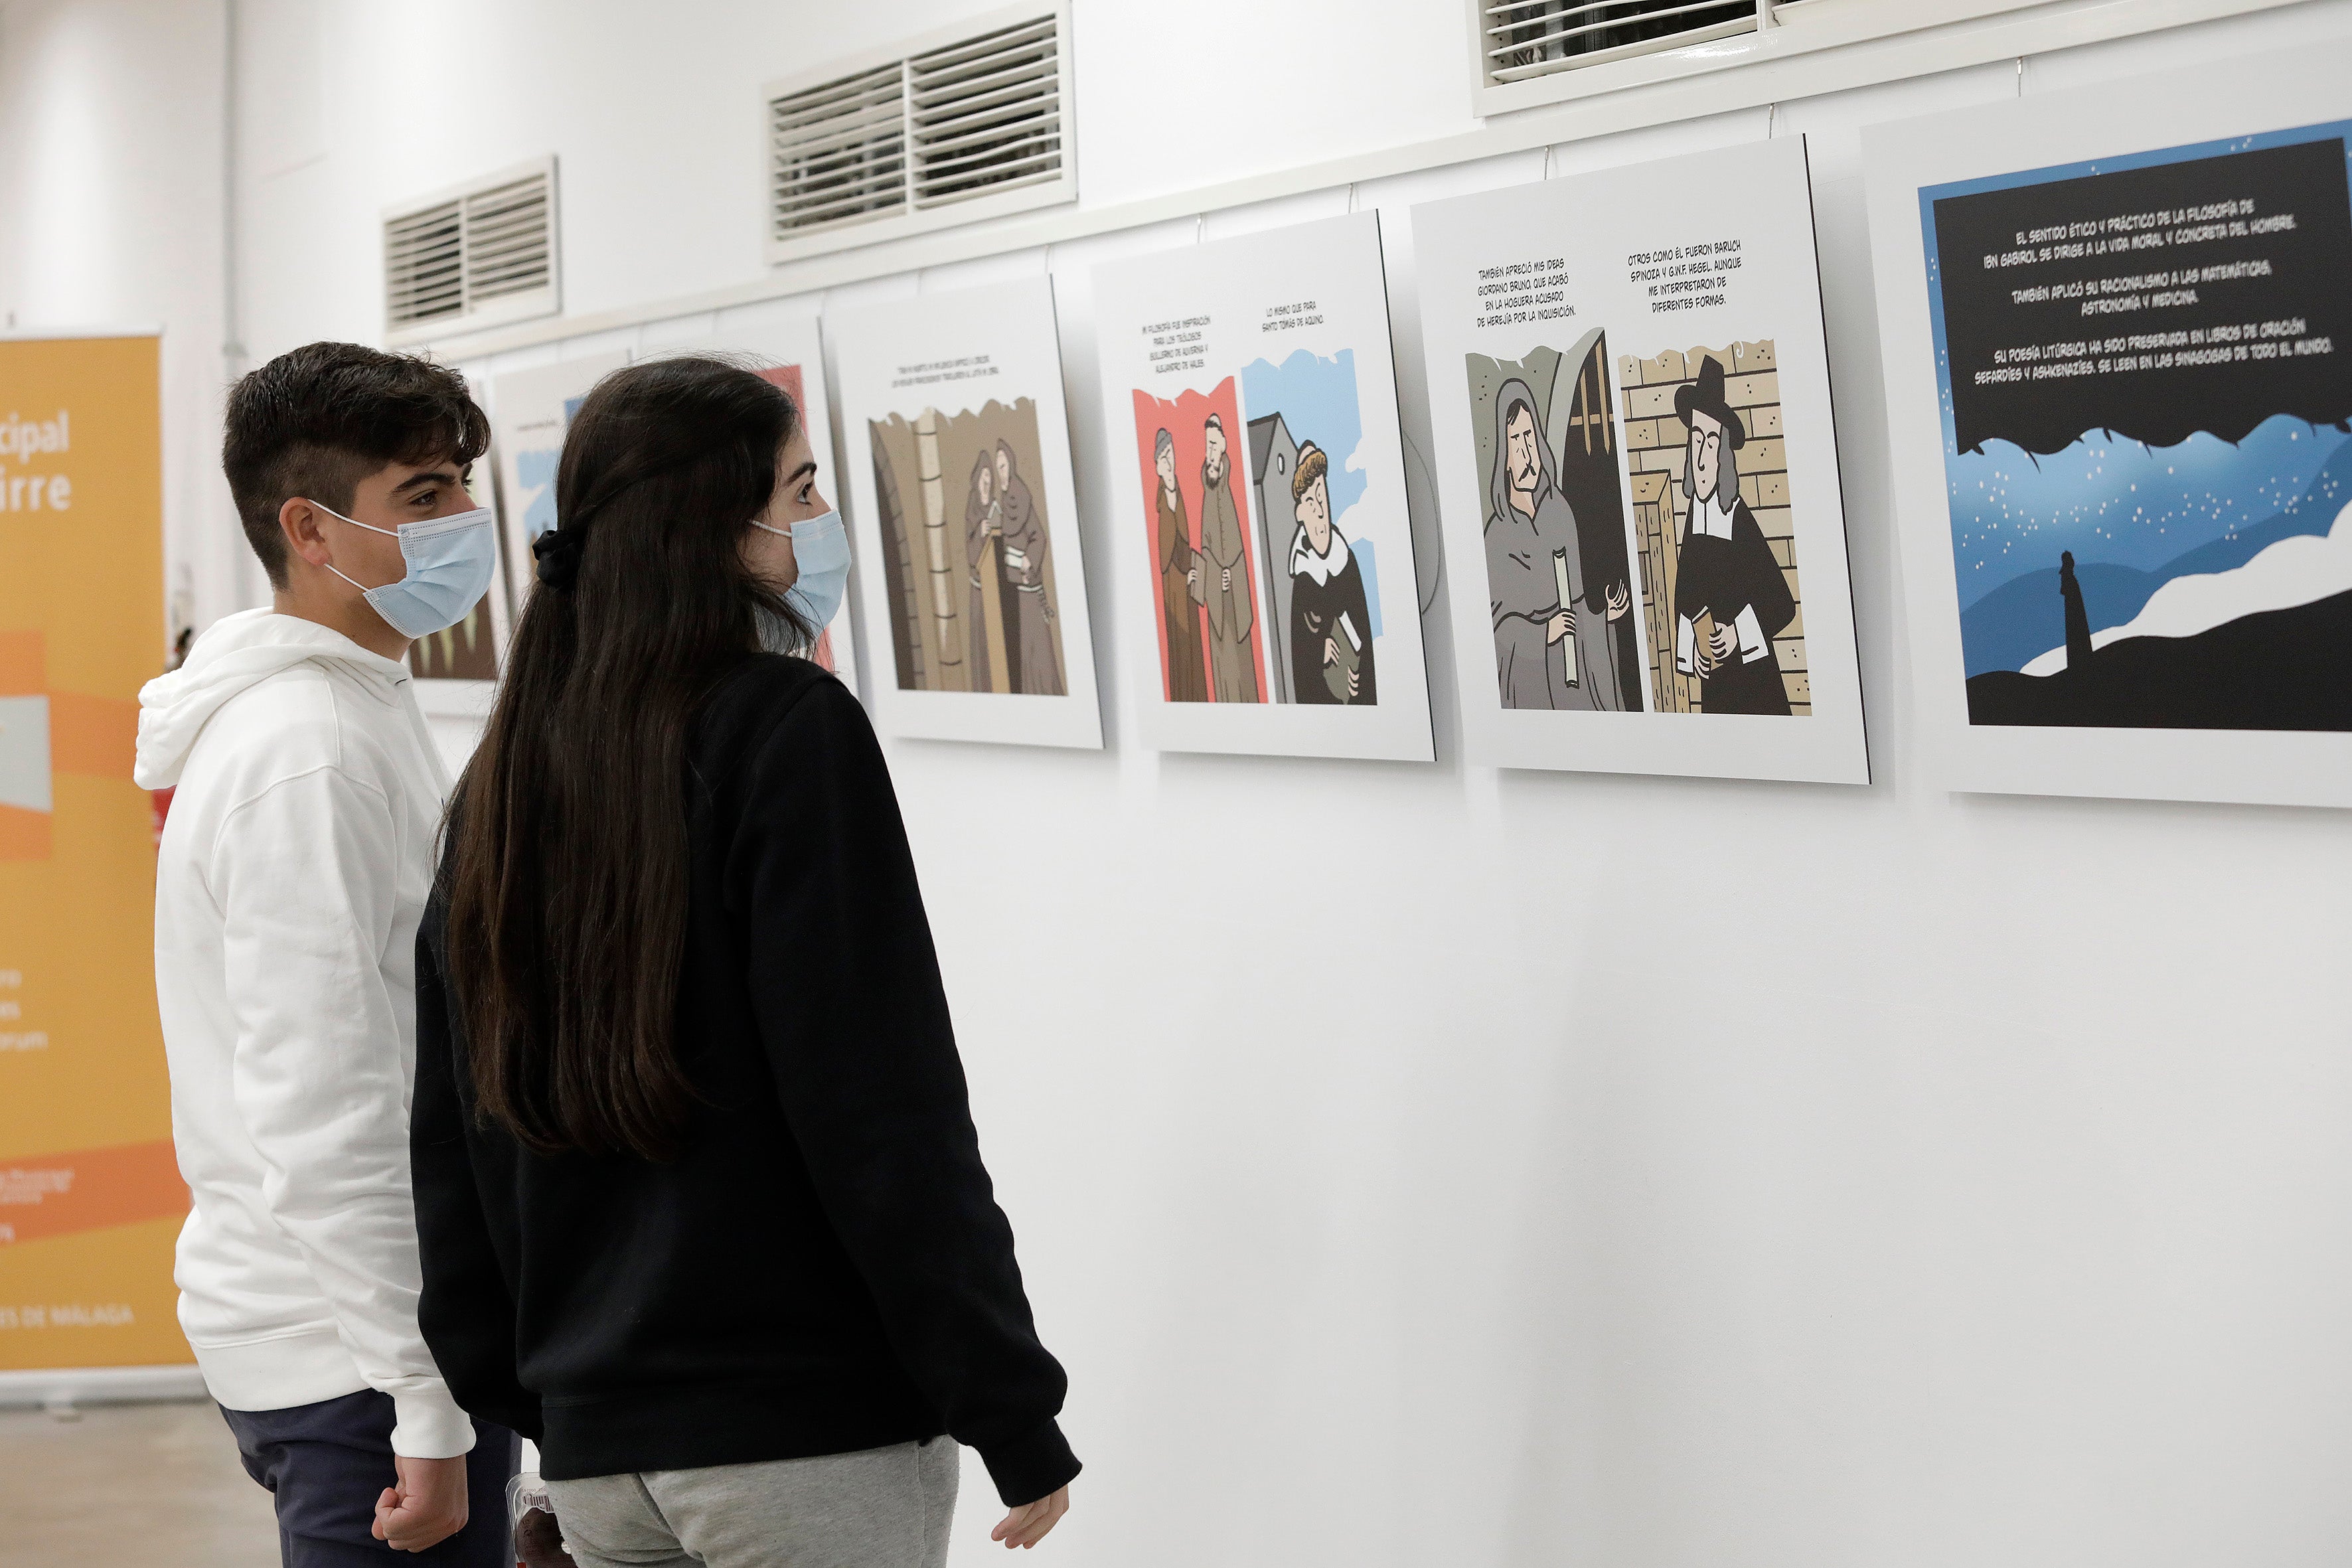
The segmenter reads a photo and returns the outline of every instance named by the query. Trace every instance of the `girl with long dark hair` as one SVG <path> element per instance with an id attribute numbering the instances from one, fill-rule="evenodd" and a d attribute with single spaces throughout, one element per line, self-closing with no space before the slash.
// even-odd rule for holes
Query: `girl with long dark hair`
<path id="1" fill-rule="evenodd" d="M 744 368 L 685 357 L 635 365 L 601 381 L 571 424 L 556 480 L 559 527 L 536 544 L 537 576 L 486 732 L 453 797 L 439 886 L 420 937 L 414 1158 L 425 1340 L 461 1404 L 538 1439 L 557 1515 L 579 1563 L 935 1565 L 944 1562 L 961 1442 L 978 1448 L 1011 1511 L 994 1536 L 1031 1546 L 1060 1518 L 1077 1465 L 1055 1423 L 1066 1379 L 1037 1339 L 1005 1221 L 981 1162 L 930 937 L 885 761 L 856 698 L 798 652 L 837 602 L 849 559 L 838 521 L 816 489 L 809 434 L 786 394 Z"/>

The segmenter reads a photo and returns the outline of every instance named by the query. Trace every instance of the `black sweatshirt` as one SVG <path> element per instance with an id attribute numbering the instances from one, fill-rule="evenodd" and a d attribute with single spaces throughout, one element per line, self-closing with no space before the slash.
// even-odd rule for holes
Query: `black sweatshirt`
<path id="1" fill-rule="evenodd" d="M 420 931 L 413 1152 L 425 1338 L 458 1403 L 540 1441 L 551 1479 L 854 1452 L 946 1433 L 979 1450 L 1008 1506 L 1049 1495 L 1080 1468 L 1055 1423 L 1067 1379 L 1037 1338 L 1004 1218 L 981 1159 L 932 942 L 887 765 L 861 706 L 836 680 L 803 660 L 761 655 L 730 676 L 706 706 L 689 748 L 690 893 L 677 1040 L 698 1098 L 683 1155 L 662 1164 L 630 1157 L 533 1156 L 474 1114 L 458 1013 L 445 977 L 446 910 L 436 899 Z"/>

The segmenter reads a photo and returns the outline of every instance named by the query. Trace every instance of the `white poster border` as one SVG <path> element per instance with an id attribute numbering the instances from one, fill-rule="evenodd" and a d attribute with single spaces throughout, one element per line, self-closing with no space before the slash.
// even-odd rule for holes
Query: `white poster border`
<path id="1" fill-rule="evenodd" d="M 1416 205 L 1412 212 L 1423 323 L 1465 747 L 1472 761 L 1496 766 L 1867 784 L 1869 771 L 1807 151 L 1802 136 L 1780 138 Z M 1643 711 L 1559 711 L 1505 709 L 1497 684 L 1485 561 L 1486 497 L 1462 378 L 1466 353 L 1520 360 L 1549 331 L 1578 338 L 1596 324 L 1608 331 L 1612 363 L 1653 348 L 1769 338 L 1774 342 L 1787 448 L 1811 711 L 1804 716 L 1658 713 L 1645 676 Z M 1718 235 L 1741 238 L 1741 268 L 1722 308 L 1657 316 L 1628 258 Z M 1580 311 L 1572 325 L 1479 327 L 1478 271 L 1526 257 L 1570 258 L 1568 289 Z M 1642 600 L 1630 471 L 1621 449 L 1619 474 L 1637 616 Z M 1704 200 L 1662 200 L 1660 189 L 1704 192 Z"/>
<path id="2" fill-rule="evenodd" d="M 1427 762 L 1434 759 L 1416 563 L 1409 512 L 1379 215 L 1367 211 L 1102 264 L 1094 270 L 1094 311 L 1113 486 L 1113 558 L 1125 631 L 1120 649 L 1144 743 L 1154 750 Z M 1301 350 L 1327 358 L 1352 350 L 1368 490 L 1359 504 L 1391 519 L 1379 536 L 1379 700 L 1368 708 L 1265 700 L 1255 703 L 1173 702 L 1166 699 L 1156 605 L 1157 571 L 1146 545 L 1153 526 L 1136 480 L 1133 394 L 1204 393 L 1231 377 L 1243 427 L 1228 439 L 1236 470 L 1252 499 L 1260 480 L 1246 427 L 1257 416 L 1242 390 L 1243 367 L 1262 358 L 1279 363 Z M 1146 323 L 1206 315 L 1197 371 L 1155 376 Z M 1265 327 L 1275 310 L 1311 300 L 1318 308 L 1312 324 Z M 1260 554 L 1256 613 L 1270 616 L 1270 574 L 1286 567 Z M 1197 529 L 1197 486 L 1182 476 Z M 1284 533 L 1280 522 L 1259 537 Z M 1352 454 L 1329 454 L 1336 465 Z"/>
<path id="3" fill-rule="evenodd" d="M 1050 279 L 1039 278 L 826 312 L 822 326 L 838 379 L 850 516 L 856 556 L 877 568 L 855 574 L 865 624 L 875 639 L 870 688 L 877 729 L 885 736 L 1099 750 L 1103 736 L 1053 290 Z M 1007 403 L 1026 395 L 1034 403 L 1042 471 L 1034 480 L 1043 490 L 1057 595 L 1066 693 L 1062 696 L 901 689 L 895 658 L 885 642 L 894 612 L 888 598 L 868 419 L 920 405 L 923 393 L 890 387 L 896 367 L 983 356 L 999 371 L 988 380 L 942 384 L 938 397 L 968 396 Z"/>
<path id="4" fill-rule="evenodd" d="M 2352 807 L 2352 732 L 1974 726 L 1969 720 L 1919 195 L 1923 188 L 2352 118 L 2352 45 L 2316 39 L 2305 49 L 2263 54 L 1866 128 L 1862 136 L 1884 363 L 1895 521 L 1920 752 L 1930 784 L 1947 791 Z"/>

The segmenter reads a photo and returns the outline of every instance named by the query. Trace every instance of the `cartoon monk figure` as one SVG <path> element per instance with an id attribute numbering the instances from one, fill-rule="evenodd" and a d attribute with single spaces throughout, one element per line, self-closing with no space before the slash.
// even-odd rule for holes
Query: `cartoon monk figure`
<path id="1" fill-rule="evenodd" d="M 1583 581 L 1583 558 L 1574 510 L 1559 490 L 1554 459 L 1538 419 L 1534 395 L 1525 381 L 1515 376 L 1503 384 L 1495 397 L 1496 445 L 1489 478 L 1489 510 L 1484 535 L 1498 691 L 1505 708 L 1621 710 L 1624 702 L 1609 623 L 1625 614 L 1631 600 L 1612 586 L 1601 595 L 1603 612 L 1594 615 Z"/>
<path id="2" fill-rule="evenodd" d="M 994 570 L 988 559 L 989 543 L 1002 541 L 1002 509 L 994 495 L 994 472 L 988 451 L 984 449 L 977 455 L 968 490 L 965 523 L 966 548 L 970 577 L 969 657 L 971 689 L 983 692 L 992 689 L 992 670 L 984 604 L 982 569 Z"/>
<path id="3" fill-rule="evenodd" d="M 1001 570 L 1003 582 L 1012 605 L 1006 637 L 1009 667 L 1013 676 L 1013 689 L 1026 694 L 1060 696 L 1066 693 L 1054 622 L 1055 612 L 1045 581 L 1049 542 L 1046 527 L 1008 444 L 1000 439 L 993 449 L 998 503 L 1002 513 Z"/>
<path id="4" fill-rule="evenodd" d="M 1197 564 L 1188 579 L 1192 597 L 1207 607 L 1213 700 L 1220 702 L 1260 702 L 1252 632 L 1254 622 L 1254 586 L 1250 580 L 1245 542 L 1232 491 L 1225 435 L 1219 416 L 1211 413 L 1204 425 L 1204 459 L 1202 473 L 1201 532 Z"/>
<path id="5" fill-rule="evenodd" d="M 1156 552 L 1165 626 L 1164 650 L 1169 701 L 1209 701 L 1198 606 L 1192 602 L 1189 584 L 1197 570 L 1199 556 L 1192 542 L 1189 518 L 1178 479 L 1172 434 L 1163 426 L 1155 437 L 1155 465 L 1160 482 L 1156 494 Z"/>

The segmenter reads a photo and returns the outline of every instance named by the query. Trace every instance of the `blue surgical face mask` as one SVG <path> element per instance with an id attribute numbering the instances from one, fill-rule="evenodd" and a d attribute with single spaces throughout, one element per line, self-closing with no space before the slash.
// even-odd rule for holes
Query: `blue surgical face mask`
<path id="1" fill-rule="evenodd" d="M 751 526 L 791 538 L 799 575 L 785 597 L 806 620 L 813 633 L 821 632 L 831 624 L 842 605 L 852 557 L 844 525 L 836 510 L 820 515 L 793 523 L 788 531 L 754 521 Z"/>
<path id="2" fill-rule="evenodd" d="M 400 581 L 374 587 L 363 586 L 329 563 L 328 569 L 362 591 L 366 600 L 394 630 L 413 640 L 444 629 L 460 621 L 489 589 L 497 567 L 491 510 L 483 507 L 391 530 L 363 523 L 311 501 L 313 506 L 352 525 L 398 538 L 407 568 Z"/>

